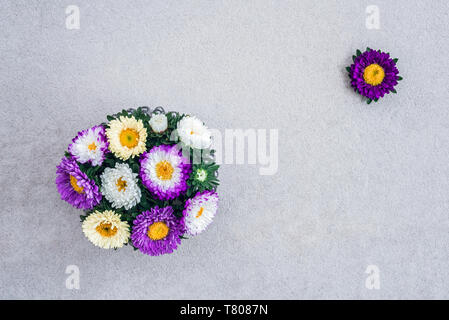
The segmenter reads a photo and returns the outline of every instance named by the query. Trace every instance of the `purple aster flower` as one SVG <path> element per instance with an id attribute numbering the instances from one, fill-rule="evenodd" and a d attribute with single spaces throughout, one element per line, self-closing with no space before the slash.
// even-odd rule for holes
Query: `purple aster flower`
<path id="1" fill-rule="evenodd" d="M 218 202 L 219 198 L 217 192 L 207 190 L 202 192 L 198 192 L 193 198 L 187 200 L 184 208 L 183 214 L 185 221 L 186 229 L 186 233 L 192 236 L 196 235 L 204 231 L 207 227 L 212 221 L 218 209 Z"/>
<path id="2" fill-rule="evenodd" d="M 395 87 L 402 78 L 398 76 L 399 71 L 396 67 L 397 59 L 392 59 L 388 53 L 377 51 L 368 48 L 363 54 L 358 49 L 357 56 L 353 56 L 354 62 L 351 66 L 347 68 L 351 81 L 351 85 L 355 91 L 369 99 L 368 104 L 373 100 L 377 101 L 378 99 L 391 92 L 396 93 Z"/>
<path id="3" fill-rule="evenodd" d="M 187 180 L 191 171 L 191 166 L 187 158 L 182 155 L 182 151 L 175 145 L 171 146 L 167 145 L 154 146 L 149 152 L 144 152 L 140 159 L 140 175 L 143 185 L 156 197 L 162 200 L 168 200 L 176 198 L 187 190 Z"/>
<path id="4" fill-rule="evenodd" d="M 75 160 L 76 160 L 80 163 L 84 163 L 89 162 L 94 166 L 101 165 L 105 158 L 105 154 L 109 152 L 108 147 L 109 144 L 106 138 L 105 131 L 104 127 L 100 125 L 78 132 L 78 134 L 72 141 L 73 143 L 69 145 L 68 150 Z"/>
<path id="5" fill-rule="evenodd" d="M 98 187 L 93 180 L 89 179 L 86 174 L 81 171 L 76 161 L 70 158 L 64 157 L 57 168 L 57 172 L 56 183 L 58 191 L 61 195 L 61 199 L 66 201 L 77 208 L 87 210 L 92 209 L 101 201 L 102 197 Z"/>
<path id="6" fill-rule="evenodd" d="M 173 252 L 181 242 L 180 236 L 184 234 L 185 230 L 184 222 L 183 218 L 179 219 L 174 216 L 172 207 L 170 206 L 163 208 L 156 206 L 150 210 L 142 212 L 141 214 L 137 216 L 133 223 L 132 233 L 130 238 L 134 246 L 144 253 L 152 256 L 156 256 Z"/>

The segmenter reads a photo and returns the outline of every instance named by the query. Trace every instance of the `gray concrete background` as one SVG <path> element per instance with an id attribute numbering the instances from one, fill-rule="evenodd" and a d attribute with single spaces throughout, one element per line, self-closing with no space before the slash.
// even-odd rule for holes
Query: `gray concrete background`
<path id="1" fill-rule="evenodd" d="M 93 299 L 113 298 L 182 299 L 213 298 L 229 299 L 378 298 L 448 298 L 449 130 L 448 51 L 449 1 L 127 1 L 0 1 L 0 137 L 1 151 L 0 298 L 34 298 Z M 199 115 L 211 128 L 279 128 L 279 170 L 275 176 L 260 176 L 256 165 L 224 165 L 221 170 L 220 212 L 206 233 L 184 242 L 175 254 L 151 258 L 127 248 L 116 251 L 101 250 L 91 245 L 82 235 L 78 211 L 59 199 L 54 183 L 55 167 L 75 132 L 106 120 L 104 115 L 142 104 Z M 349 89 L 345 69 L 356 49 L 368 46 L 385 50 L 398 57 L 403 81 L 398 87 L 398 94 L 368 106 Z M 81 30 L 65 29 L 65 7 L 71 3 L 81 7 Z M 81 290 L 67 290 L 65 268 L 74 263 L 81 271 Z M 379 266 L 381 290 L 365 289 L 365 269 L 371 264 Z M 373 4 L 380 8 L 380 31 L 365 28 L 366 6 Z"/>

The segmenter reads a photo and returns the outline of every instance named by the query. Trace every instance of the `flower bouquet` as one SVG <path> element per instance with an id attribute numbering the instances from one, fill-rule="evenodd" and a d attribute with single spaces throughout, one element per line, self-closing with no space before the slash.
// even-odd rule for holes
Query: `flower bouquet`
<path id="1" fill-rule="evenodd" d="M 218 209 L 218 197 L 216 190 L 218 183 L 218 166 L 214 161 L 214 151 L 211 147 L 211 133 L 204 123 L 195 117 L 174 112 L 166 112 L 159 107 L 152 111 L 147 107 L 140 107 L 136 110 L 129 109 L 107 117 L 108 122 L 79 132 L 70 145 L 57 169 L 56 185 L 62 199 L 79 209 L 85 210 L 85 214 L 81 215 L 82 229 L 86 237 L 95 245 L 105 249 L 120 248 L 128 244 L 146 254 L 155 256 L 170 253 L 176 250 L 182 239 L 199 234 L 210 224 Z"/>

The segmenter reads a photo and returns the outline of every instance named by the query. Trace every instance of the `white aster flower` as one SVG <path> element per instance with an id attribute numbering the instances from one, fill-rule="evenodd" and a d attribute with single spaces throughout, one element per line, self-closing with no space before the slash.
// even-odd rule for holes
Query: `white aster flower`
<path id="1" fill-rule="evenodd" d="M 144 153 L 141 158 L 140 163 L 141 167 L 140 175 L 144 186 L 149 190 L 158 198 L 162 200 L 174 199 L 187 190 L 187 181 L 191 167 L 188 162 L 188 159 L 182 156 L 176 145 L 172 146 L 166 145 L 154 146 L 149 152 Z"/>
<path id="2" fill-rule="evenodd" d="M 109 202 L 111 202 L 113 208 L 120 208 L 124 207 L 127 211 L 140 202 L 141 196 L 141 191 L 137 184 L 137 174 L 132 172 L 132 171 L 128 164 L 122 163 L 116 163 L 115 168 L 106 168 L 101 176 L 101 192 Z"/>
<path id="3" fill-rule="evenodd" d="M 106 134 L 109 142 L 109 148 L 119 159 L 126 160 L 142 153 L 146 150 L 147 131 L 143 124 L 142 120 L 137 120 L 133 117 L 128 117 L 120 116 L 120 118 L 109 121 L 109 126 L 106 130 Z"/>
<path id="4" fill-rule="evenodd" d="M 179 121 L 177 125 L 177 130 L 180 140 L 186 145 L 192 148 L 199 149 L 206 149 L 210 147 L 211 143 L 211 133 L 209 129 L 204 125 L 202 121 L 197 118 L 193 116 L 186 116 Z"/>
<path id="5" fill-rule="evenodd" d="M 73 140 L 73 143 L 69 145 L 68 149 L 71 154 L 78 162 L 83 163 L 90 162 L 92 166 L 96 166 L 101 165 L 105 157 L 105 154 L 108 150 L 108 145 L 105 134 L 105 130 L 103 126 L 96 126 L 89 129 L 81 131 L 78 134 Z"/>
<path id="6" fill-rule="evenodd" d="M 128 223 L 120 220 L 120 215 L 111 210 L 102 212 L 96 211 L 88 216 L 83 222 L 82 227 L 83 232 L 88 239 L 90 241 L 95 245 L 104 249 L 117 248 L 121 248 L 124 244 L 128 242 L 130 234 Z"/>
<path id="7" fill-rule="evenodd" d="M 164 132 L 167 128 L 168 125 L 167 118 L 164 114 L 154 114 L 151 118 L 149 122 L 149 123 L 151 127 L 154 132 L 159 133 Z"/>
<path id="8" fill-rule="evenodd" d="M 205 191 L 201 193 L 197 193 L 194 198 L 187 200 L 184 212 L 186 230 L 187 234 L 192 236 L 196 235 L 205 230 L 212 221 L 217 211 L 218 207 L 218 196 L 216 192 L 212 191 Z"/>

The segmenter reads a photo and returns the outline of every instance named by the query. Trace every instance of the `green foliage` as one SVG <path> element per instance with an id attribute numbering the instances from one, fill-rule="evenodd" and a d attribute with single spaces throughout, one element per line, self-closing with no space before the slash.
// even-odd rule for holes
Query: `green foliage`
<path id="1" fill-rule="evenodd" d="M 207 190 L 214 190 L 218 187 L 219 183 L 216 173 L 218 171 L 219 165 L 212 163 L 206 164 L 197 164 L 193 165 L 192 172 L 188 181 L 187 182 L 189 188 L 187 192 L 187 196 L 194 196 L 197 192 L 201 192 Z"/>

